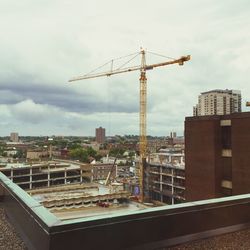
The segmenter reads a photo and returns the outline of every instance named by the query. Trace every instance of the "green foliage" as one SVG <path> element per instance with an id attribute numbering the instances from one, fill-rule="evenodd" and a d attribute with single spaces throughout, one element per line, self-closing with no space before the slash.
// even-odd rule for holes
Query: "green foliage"
<path id="1" fill-rule="evenodd" d="M 122 158 L 125 151 L 125 149 L 113 148 L 109 151 L 109 155 L 114 157 L 121 158 Z"/>
<path id="2" fill-rule="evenodd" d="M 69 144 L 68 147 L 70 150 L 79 148 L 83 147 L 78 143 L 73 142 Z"/>
<path id="3" fill-rule="evenodd" d="M 135 152 L 134 151 L 130 151 L 128 155 L 130 157 L 128 158 L 133 158 L 135 156 Z"/>
<path id="4" fill-rule="evenodd" d="M 12 156 L 14 157 L 12 158 L 16 158 L 14 159 L 19 158 L 24 158 L 25 156 L 24 152 L 22 150 L 18 150 L 16 154 Z"/>
<path id="5" fill-rule="evenodd" d="M 3 153 L 5 149 L 5 147 L 1 146 L 0 149 L 0 155 L 3 155 Z"/>
<path id="6" fill-rule="evenodd" d="M 3 157 L 7 157 L 7 152 L 3 152 L 2 155 Z"/>
<path id="7" fill-rule="evenodd" d="M 86 151 L 82 148 L 78 148 L 80 147 L 73 149 L 71 149 L 69 153 L 70 157 L 76 160 L 79 160 L 83 162 L 87 162 L 88 160 L 88 155 Z"/>
<path id="8" fill-rule="evenodd" d="M 97 153 L 93 148 L 89 147 L 86 149 L 85 149 L 88 155 L 95 158 L 97 154 Z"/>
<path id="9" fill-rule="evenodd" d="M 77 147 L 72 149 L 71 149 L 69 153 L 70 157 L 76 160 L 79 160 L 83 162 L 87 162 L 89 161 L 89 157 L 92 157 L 96 159 L 97 153 L 94 149 L 90 148 L 90 147 L 85 149 L 80 146 Z"/>
<path id="10" fill-rule="evenodd" d="M 63 148 L 67 147 L 68 143 L 68 141 L 66 140 L 60 139 L 62 140 L 53 140 L 52 143 L 53 146 L 56 146 L 62 149 Z"/>

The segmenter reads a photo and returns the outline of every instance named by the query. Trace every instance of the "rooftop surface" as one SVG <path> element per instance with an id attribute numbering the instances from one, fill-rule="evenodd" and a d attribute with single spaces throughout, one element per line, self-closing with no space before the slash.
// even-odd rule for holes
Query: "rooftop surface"
<path id="1" fill-rule="evenodd" d="M 0 233 L 1 231 L 0 238 L 0 250 L 6 250 L 10 249 L 21 250 L 27 250 L 26 246 L 25 245 L 19 236 L 16 232 L 14 228 L 7 220 L 5 215 L 4 210 L 2 207 L 2 203 L 0 201 Z"/>
<path id="2" fill-rule="evenodd" d="M 233 250 L 237 249 L 242 250 L 250 250 L 250 229 L 247 230 L 244 230 L 237 232 L 223 235 L 202 240 L 192 242 L 177 246 L 169 248 L 162 248 L 157 250 L 212 250 L 210 249 L 217 250 L 223 249 L 228 250 Z M 8 221 L 5 215 L 3 207 L 2 209 L 2 204 L 0 201 L 0 233 L 1 231 L 0 240 L 0 250 L 14 249 L 17 250 L 28 250 L 22 240 L 16 232 L 14 228 Z"/>
<path id="3" fill-rule="evenodd" d="M 173 250 L 219 250 L 223 249 L 226 250 L 249 250 L 250 248 L 250 229 L 246 230 L 244 230 L 232 233 L 219 236 L 193 242 L 174 247 L 170 248 L 166 248 L 166 249 Z"/>

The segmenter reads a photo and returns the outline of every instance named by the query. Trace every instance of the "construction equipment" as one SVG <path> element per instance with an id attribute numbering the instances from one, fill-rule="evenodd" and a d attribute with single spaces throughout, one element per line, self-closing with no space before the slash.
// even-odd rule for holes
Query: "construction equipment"
<path id="1" fill-rule="evenodd" d="M 146 71 L 151 70 L 157 67 L 168 66 L 166 65 L 176 64 L 183 65 L 185 61 L 190 61 L 190 55 L 180 57 L 179 59 L 175 59 L 171 58 L 172 60 L 154 64 L 148 65 L 146 63 L 145 50 L 141 48 L 141 51 L 134 56 L 131 60 L 124 64 L 120 67 L 113 69 L 113 64 L 114 60 L 110 60 L 111 68 L 109 71 L 97 73 L 92 73 L 93 71 L 87 74 L 70 79 L 69 82 L 99 77 L 106 76 L 111 76 L 111 75 L 140 70 L 140 137 L 139 148 L 140 156 L 139 169 L 140 201 L 143 202 L 144 200 L 144 167 L 146 163 L 147 146 L 146 129 L 146 118 L 147 96 L 147 84 Z M 141 65 L 124 68 L 124 66 L 139 54 L 141 55 Z M 107 63 L 103 65 L 107 65 Z M 100 69 L 100 67 L 96 69 Z M 151 53 L 154 54 L 156 53 Z M 130 54 L 133 55 L 135 54 Z"/>
<path id="2" fill-rule="evenodd" d="M 117 159 L 117 155 L 110 170 L 105 181 L 105 185 L 107 186 L 110 182 L 110 178 L 114 170 Z"/>

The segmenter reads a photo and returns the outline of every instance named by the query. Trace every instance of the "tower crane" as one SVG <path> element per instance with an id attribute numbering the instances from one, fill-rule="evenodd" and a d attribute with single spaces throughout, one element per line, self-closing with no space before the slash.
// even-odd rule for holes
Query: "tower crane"
<path id="1" fill-rule="evenodd" d="M 139 168 L 139 174 L 140 196 L 140 201 L 143 202 L 144 200 L 144 167 L 146 163 L 147 145 L 146 122 L 146 118 L 147 112 L 146 114 L 147 100 L 147 84 L 146 71 L 159 67 L 175 64 L 183 65 L 185 62 L 190 60 L 190 55 L 186 56 L 183 56 L 178 59 L 174 59 L 164 62 L 147 65 L 146 62 L 145 50 L 141 49 L 142 50 L 137 54 L 141 54 L 141 65 L 138 66 L 126 67 L 127 68 L 121 67 L 113 69 L 113 60 L 110 61 L 111 65 L 111 69 L 105 72 L 95 73 L 90 72 L 89 74 L 82 75 L 72 78 L 68 81 L 70 82 L 87 79 L 113 75 L 123 73 L 135 71 L 140 70 L 140 129 L 139 152 L 140 153 Z"/>

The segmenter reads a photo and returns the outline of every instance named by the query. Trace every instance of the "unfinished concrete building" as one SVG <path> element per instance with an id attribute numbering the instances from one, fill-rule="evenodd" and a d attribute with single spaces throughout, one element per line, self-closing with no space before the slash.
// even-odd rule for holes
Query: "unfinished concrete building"
<path id="1" fill-rule="evenodd" d="M 176 149 L 167 149 L 159 151 L 160 153 L 151 154 L 149 163 L 147 169 L 147 178 L 144 178 L 148 181 L 146 183 L 149 195 L 149 198 L 153 201 L 157 201 L 163 203 L 170 204 L 174 204 L 181 203 L 185 201 L 185 173 L 184 154 L 182 150 Z"/>
<path id="2" fill-rule="evenodd" d="M 73 163 L 75 164 L 56 162 L 47 162 L 49 163 L 29 164 L 18 164 L 20 163 L 12 164 L 7 164 L 4 166 L 0 167 L 0 171 L 8 177 L 12 181 L 21 187 L 24 190 L 43 187 L 49 187 L 63 184 L 78 183 L 88 183 L 92 181 L 92 168 L 90 165 Z"/>

